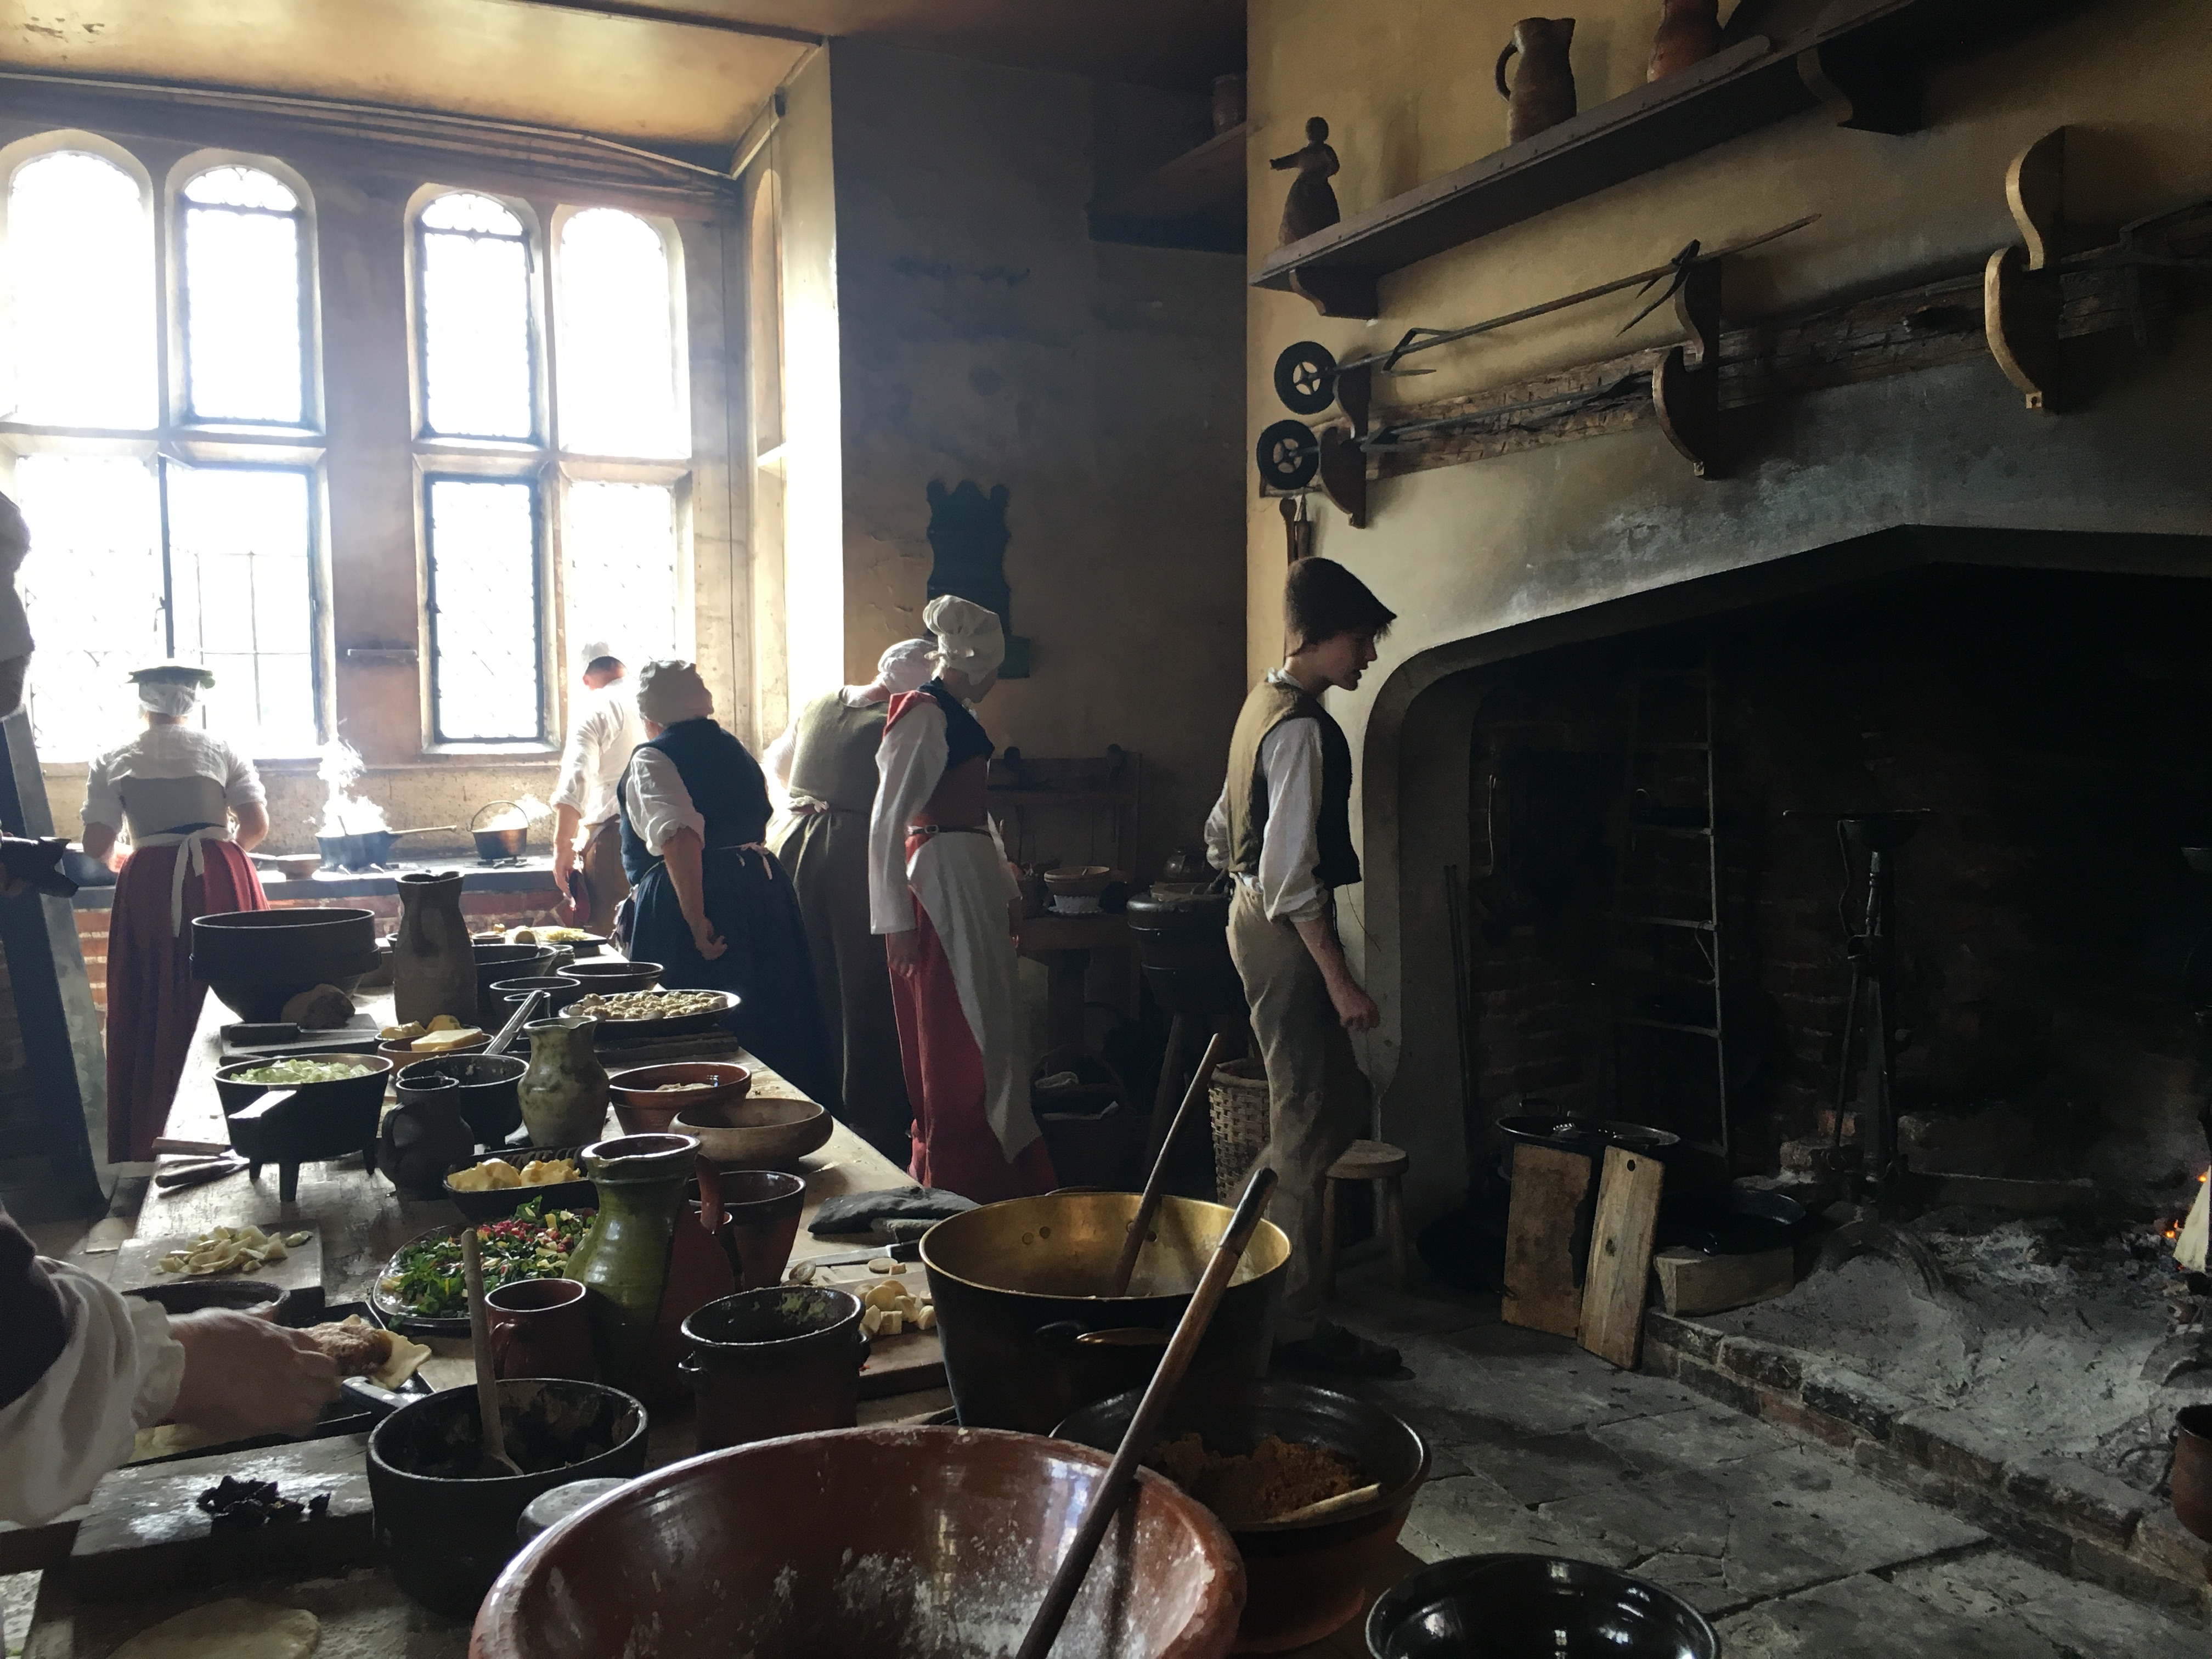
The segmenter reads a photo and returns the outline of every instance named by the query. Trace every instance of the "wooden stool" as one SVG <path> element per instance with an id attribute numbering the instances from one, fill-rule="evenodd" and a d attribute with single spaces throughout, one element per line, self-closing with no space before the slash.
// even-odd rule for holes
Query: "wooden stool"
<path id="1" fill-rule="evenodd" d="M 1377 1224 L 1388 1239 L 1395 1285 L 1401 1291 L 1408 1286 L 1409 1271 L 1401 1179 L 1410 1164 L 1409 1154 L 1395 1146 L 1371 1139 L 1355 1140 L 1328 1169 L 1323 1188 L 1322 1294 L 1324 1300 L 1333 1293 L 1338 1232 L 1337 1183 L 1348 1181 L 1369 1181 L 1377 1184 Z"/>

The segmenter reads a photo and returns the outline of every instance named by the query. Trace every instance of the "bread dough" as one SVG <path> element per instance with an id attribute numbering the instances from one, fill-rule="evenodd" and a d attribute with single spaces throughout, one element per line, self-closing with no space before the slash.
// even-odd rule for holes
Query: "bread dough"
<path id="1" fill-rule="evenodd" d="M 191 1608 L 131 1638 L 115 1650 L 112 1659 L 304 1659 L 318 1646 L 320 1621 L 309 1612 L 232 1598 Z"/>

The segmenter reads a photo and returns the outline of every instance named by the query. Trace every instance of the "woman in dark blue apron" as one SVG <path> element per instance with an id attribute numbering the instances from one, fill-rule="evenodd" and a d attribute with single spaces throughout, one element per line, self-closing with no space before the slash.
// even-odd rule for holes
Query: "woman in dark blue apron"
<path id="1" fill-rule="evenodd" d="M 713 720 L 713 698 L 691 663 L 660 660 L 647 665 L 639 676 L 637 705 L 647 732 L 618 786 L 623 859 L 635 903 L 629 949 L 632 959 L 661 963 L 665 988 L 732 990 L 742 1000 L 726 1023 L 739 1043 L 809 1097 L 834 1110 L 840 1107 L 832 1047 L 817 999 L 803 919 L 789 878 L 763 842 L 771 808 L 762 769 L 743 744 Z"/>

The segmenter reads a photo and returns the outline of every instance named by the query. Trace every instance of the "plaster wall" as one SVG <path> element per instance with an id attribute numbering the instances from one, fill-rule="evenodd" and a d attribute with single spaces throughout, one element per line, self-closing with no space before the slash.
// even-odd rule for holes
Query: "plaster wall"
<path id="1" fill-rule="evenodd" d="M 1359 571 L 1401 617 L 1361 693 L 1334 699 L 1360 762 L 1355 819 L 1369 878 L 1342 905 L 1347 949 L 1385 1010 L 1365 1056 L 1383 1091 L 1382 1129 L 1437 1175 L 1415 1207 L 1449 1203 L 1462 1163 L 1440 866 L 1465 860 L 1467 728 L 1480 696 L 1480 635 L 1707 574 L 1748 567 L 1904 524 L 2201 534 L 2207 524 L 2201 454 L 2212 423 L 2212 326 L 2197 317 L 2148 358 L 2108 335 L 2073 357 L 2094 390 L 2086 409 L 2057 418 L 2029 415 L 1993 364 L 1968 364 L 1757 406 L 1735 428 L 1745 458 L 1726 480 L 1698 482 L 1656 428 L 1547 447 L 1373 485 L 1366 531 L 1317 502 L 1317 550 Z M 1664 260 L 1692 236 L 1713 245 L 1818 212 L 1820 222 L 1729 266 L 1729 324 L 1978 268 L 1990 250 L 2016 239 L 2001 185 L 2009 156 L 2051 126 L 2069 125 L 2068 214 L 2081 246 L 2096 245 L 2124 220 L 2212 190 L 2211 38 L 2194 0 L 2114 0 L 1940 66 L 1929 78 L 1927 131 L 1904 138 L 1841 130 L 1812 112 L 1384 277 L 1375 322 L 1324 319 L 1295 295 L 1249 292 L 1246 445 L 1281 414 L 1270 371 L 1285 344 L 1318 339 L 1341 357 L 1394 341 L 1410 325 L 1458 326 Z M 1305 118 L 1325 115 L 1344 167 L 1334 185 L 1350 214 L 1504 144 L 1505 106 L 1490 84 L 1491 66 L 1520 9 L 1497 0 L 1406 0 L 1352 10 L 1302 0 L 1250 7 L 1250 246 L 1272 248 L 1286 180 L 1265 162 L 1298 146 Z M 1377 384 L 1377 404 L 1466 392 L 1674 337 L 1667 312 L 1616 340 L 1632 305 L 1601 303 L 1426 355 L 1433 375 Z M 1584 108 L 1640 82 L 1655 9 L 1639 0 L 1579 8 L 1574 64 Z M 1277 659 L 1284 537 L 1273 502 L 1257 499 L 1247 458 L 1247 675 Z"/>
<path id="2" fill-rule="evenodd" d="M 1177 134 L 1167 154 L 1203 133 L 1201 101 L 863 44 L 836 42 L 829 51 L 836 84 L 837 276 L 843 447 L 843 678 L 864 682 L 885 645 L 919 633 L 931 562 L 925 490 L 931 479 L 1007 486 L 1014 632 L 1031 640 L 1032 678 L 1002 682 L 980 711 L 994 739 L 1036 757 L 1097 755 L 1114 742 L 1144 756 L 1142 822 L 1134 865 L 1148 873 L 1171 847 L 1194 842 L 1220 786 L 1222 757 L 1243 688 L 1238 356 L 1244 295 L 1234 257 L 1093 242 L 1084 215 L 1107 146 L 1144 127 Z M 794 700 L 824 688 L 793 684 Z"/>

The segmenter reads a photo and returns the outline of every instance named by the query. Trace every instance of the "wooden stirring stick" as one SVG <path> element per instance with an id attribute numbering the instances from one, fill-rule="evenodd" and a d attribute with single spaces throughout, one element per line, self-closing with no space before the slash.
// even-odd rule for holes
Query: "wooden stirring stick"
<path id="1" fill-rule="evenodd" d="M 1170 1157 L 1186 1121 L 1193 1114 L 1195 1103 L 1205 1097 L 1224 1040 L 1218 1030 L 1209 1042 L 1192 1081 L 1161 1143 L 1158 1156 L 1117 1259 L 1109 1294 L 1118 1297 L 1127 1294 L 1136 1261 L 1164 1195 L 1164 1183 Z"/>
<path id="2" fill-rule="evenodd" d="M 485 1463 L 490 1474 L 502 1472 L 489 1466 L 503 1466 L 504 1472 L 520 1475 L 525 1472 L 506 1455 L 500 1409 L 498 1385 L 492 1360 L 483 1288 L 480 1243 L 476 1224 L 472 1222 L 465 1225 L 460 1237 Z"/>
<path id="3" fill-rule="evenodd" d="M 1099 1547 L 1135 1476 L 1141 1458 L 1156 1436 L 1158 1423 L 1172 1400 L 1260 1221 L 1277 1178 L 1273 1169 L 1263 1166 L 1255 1171 L 1150 1382 L 1052 1580 L 1018 1654 L 1018 1659 L 1043 1659 L 1049 1653 Z"/>

